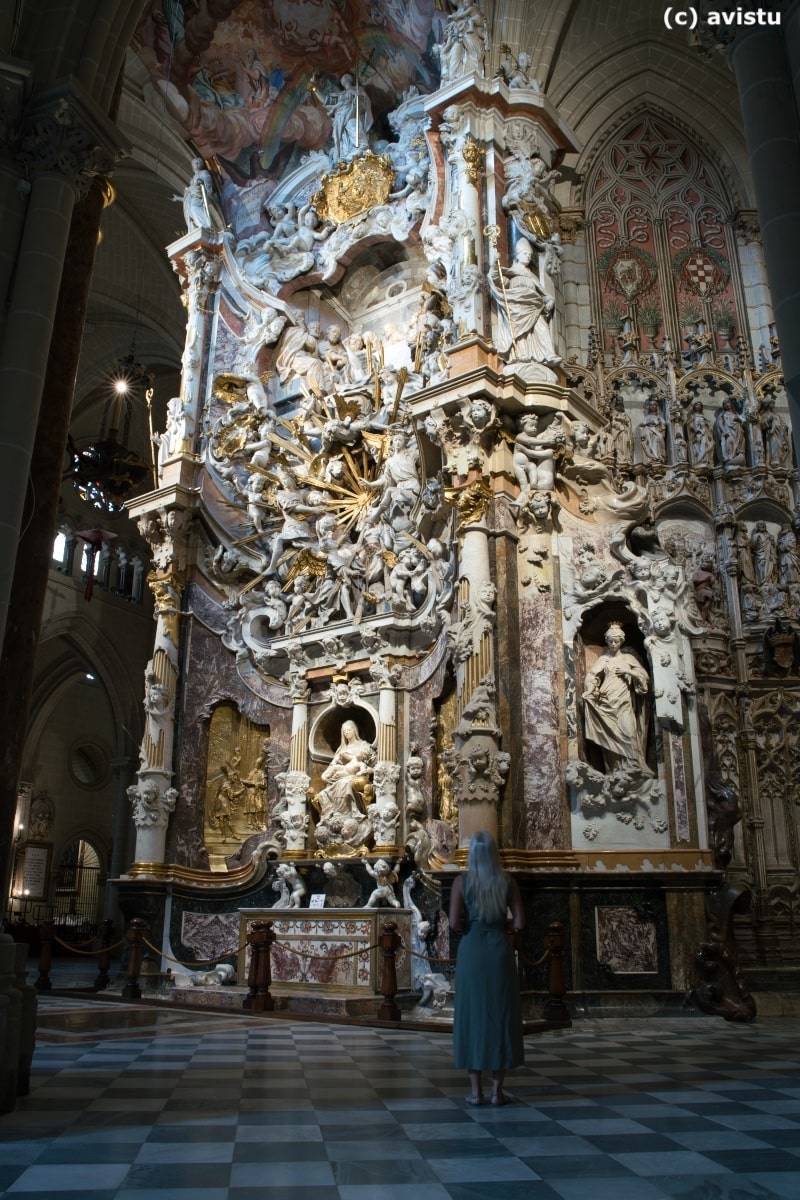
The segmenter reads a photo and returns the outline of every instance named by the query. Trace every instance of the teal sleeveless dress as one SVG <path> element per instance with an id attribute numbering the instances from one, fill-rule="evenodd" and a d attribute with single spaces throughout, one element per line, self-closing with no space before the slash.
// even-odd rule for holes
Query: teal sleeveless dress
<path id="1" fill-rule="evenodd" d="M 453 1032 L 454 1060 L 456 1068 L 497 1071 L 513 1068 L 524 1063 L 519 983 L 514 953 L 505 929 L 505 919 L 489 922 L 471 919 L 465 888 L 464 902 L 469 919 L 469 929 L 458 945 L 455 979 L 455 1012 Z"/>

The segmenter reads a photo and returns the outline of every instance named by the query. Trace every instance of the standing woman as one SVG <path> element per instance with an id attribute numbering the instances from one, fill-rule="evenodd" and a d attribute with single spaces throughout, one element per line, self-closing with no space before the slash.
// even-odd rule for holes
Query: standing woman
<path id="1" fill-rule="evenodd" d="M 452 888 L 449 919 L 454 932 L 468 930 L 458 946 L 455 993 L 454 1050 L 455 1066 L 468 1070 L 471 1087 L 467 1102 L 476 1105 L 483 1103 L 481 1070 L 489 1070 L 492 1075 L 492 1104 L 501 1105 L 509 1102 L 502 1088 L 505 1071 L 523 1064 L 524 1054 L 518 977 L 513 949 L 507 930 L 507 910 L 511 908 L 513 932 L 520 932 L 526 923 L 518 885 L 502 870 L 494 837 L 486 831 L 472 835 L 469 847 L 467 872 L 457 877 Z"/>

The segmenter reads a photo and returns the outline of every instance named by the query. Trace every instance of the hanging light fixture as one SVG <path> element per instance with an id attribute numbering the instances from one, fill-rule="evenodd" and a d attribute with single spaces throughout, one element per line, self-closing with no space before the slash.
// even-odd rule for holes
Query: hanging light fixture
<path id="1" fill-rule="evenodd" d="M 122 511 L 126 500 L 149 473 L 150 468 L 128 444 L 132 417 L 137 407 L 144 409 L 143 394 L 153 387 L 152 373 L 136 360 L 133 345 L 131 352 L 119 359 L 108 375 L 107 392 L 98 435 L 82 445 L 69 440 L 71 466 L 67 473 L 81 499 L 94 508 L 113 515 Z"/>

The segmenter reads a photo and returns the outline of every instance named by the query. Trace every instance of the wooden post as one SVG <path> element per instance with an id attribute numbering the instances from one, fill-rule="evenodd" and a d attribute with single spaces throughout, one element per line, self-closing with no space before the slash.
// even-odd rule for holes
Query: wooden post
<path id="1" fill-rule="evenodd" d="M 271 947 L 276 939 L 273 922 L 255 922 L 248 931 L 247 940 L 250 950 L 250 960 L 248 976 L 249 991 L 243 1002 L 243 1009 L 254 1012 L 273 1011 L 275 1005 L 269 989 L 271 984 Z"/>
<path id="2" fill-rule="evenodd" d="M 40 941 L 39 964 L 39 973 L 34 986 L 38 992 L 46 992 L 51 990 L 52 986 L 50 978 L 50 973 L 52 962 L 54 931 L 54 924 L 48 921 L 40 923 L 39 930 Z"/>
<path id="3" fill-rule="evenodd" d="M 380 991 L 384 998 L 378 1010 L 378 1019 L 399 1022 L 401 1018 L 401 1011 L 395 1000 L 397 992 L 396 956 L 397 950 L 402 944 L 395 922 L 389 921 L 382 924 L 379 942 L 381 957 L 381 972 Z"/>
<path id="4" fill-rule="evenodd" d="M 554 921 L 548 927 L 545 937 L 545 944 L 548 951 L 548 998 L 544 1005 L 543 1015 L 546 1020 L 554 1023 L 571 1024 L 571 1016 L 564 1000 L 566 989 L 564 965 L 565 931 L 564 925 L 559 921 Z"/>
<path id="5" fill-rule="evenodd" d="M 148 929 L 146 922 L 139 918 L 133 918 L 129 923 L 126 933 L 126 938 L 129 944 L 129 954 L 127 972 L 127 981 L 121 993 L 122 998 L 136 1000 L 141 998 L 142 993 L 138 982 L 140 973 L 144 950 L 143 938 Z"/>
<path id="6" fill-rule="evenodd" d="M 98 957 L 98 973 L 93 985 L 93 990 L 97 992 L 107 988 L 110 981 L 110 955 L 109 948 L 113 940 L 114 928 L 112 919 L 106 919 L 103 923 L 100 939 L 100 947 Z"/>

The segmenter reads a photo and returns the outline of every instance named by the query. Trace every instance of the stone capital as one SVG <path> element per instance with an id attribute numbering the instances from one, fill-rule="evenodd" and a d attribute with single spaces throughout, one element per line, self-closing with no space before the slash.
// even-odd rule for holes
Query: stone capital
<path id="1" fill-rule="evenodd" d="M 109 175 L 118 159 L 129 154 L 129 146 L 116 126 L 94 102 L 74 78 L 59 82 L 45 92 L 33 95 L 21 115 L 17 145 L 17 158 L 29 175 L 58 174 L 82 196 L 94 177 Z"/>

